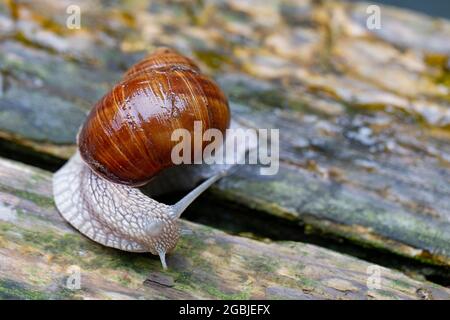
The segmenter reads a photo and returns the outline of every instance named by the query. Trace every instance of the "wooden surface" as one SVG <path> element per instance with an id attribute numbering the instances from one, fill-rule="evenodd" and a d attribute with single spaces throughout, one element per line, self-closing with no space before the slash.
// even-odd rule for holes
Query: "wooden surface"
<path id="1" fill-rule="evenodd" d="M 370 31 L 366 27 L 366 5 L 324 1 L 219 1 L 194 4 L 190 1 L 145 1 L 119 2 L 112 6 L 102 6 L 101 1 L 10 1 L 0 0 L 0 143 L 2 156 L 51 166 L 58 159 L 66 159 L 73 153 L 75 135 L 88 110 L 121 76 L 128 67 L 159 45 L 170 46 L 195 59 L 204 71 L 216 79 L 229 97 L 233 114 L 256 128 L 280 128 L 280 173 L 270 177 L 260 176 L 256 166 L 244 167 L 215 185 L 209 194 L 218 206 L 227 202 L 262 214 L 256 224 L 263 227 L 266 213 L 285 220 L 301 232 L 305 228 L 319 231 L 363 247 L 370 247 L 436 266 L 450 267 L 450 83 L 450 22 L 382 6 L 382 29 Z M 157 291 L 164 297 L 239 297 L 266 297 L 268 292 L 300 298 L 319 297 L 359 298 L 368 297 L 363 291 L 366 263 L 315 247 L 301 244 L 266 244 L 242 238 L 234 238 L 208 228 L 188 223 L 201 237 L 185 237 L 173 259 L 176 267 L 170 273 L 178 286 L 160 291 L 148 287 L 134 291 L 150 272 L 157 270 L 157 260 L 142 256 L 127 255 L 101 248 L 79 237 L 63 224 L 50 202 L 47 173 L 42 186 L 32 180 L 17 180 L 5 170 L 0 177 L 23 186 L 19 195 L 3 190 L 2 196 L 20 206 L 35 208 L 31 220 L 22 216 L 15 220 L 12 232 L 1 231 L 0 235 L 13 249 L 15 241 L 24 251 L 14 251 L 7 263 L 17 274 L 3 277 L 2 294 L 23 297 L 34 292 L 39 297 L 112 297 L 119 292 L 126 297 L 155 297 Z M 91 291 L 74 294 L 65 292 L 46 265 L 55 258 L 59 272 L 74 261 L 90 264 L 91 259 L 75 258 L 65 251 L 60 262 L 52 250 L 69 250 L 71 241 L 105 262 L 112 274 L 100 281 L 95 264 L 87 266 Z M 239 254 L 253 256 L 255 249 L 282 252 L 283 258 L 275 275 L 265 274 L 261 281 L 254 281 L 260 273 L 238 258 L 225 266 L 217 263 L 223 253 L 222 246 L 209 245 L 208 241 L 222 243 Z M 217 267 L 210 279 L 205 273 L 188 274 L 185 286 L 179 286 L 183 264 L 194 264 L 195 257 L 181 255 L 185 248 L 207 253 L 201 255 L 202 268 Z M 358 290 L 342 291 L 331 289 L 321 282 L 325 274 L 337 274 L 343 279 L 349 279 Z M 66 6 L 75 3 L 81 7 L 81 30 L 66 29 Z M 49 234 L 50 246 L 20 236 L 24 227 L 37 232 L 31 239 Z M 24 200 L 27 194 L 44 194 L 45 210 Z M 415 297 L 416 284 L 404 292 L 387 293 L 388 297 Z M 353 266 L 341 275 L 334 256 Z M 321 255 L 327 256 L 319 270 L 317 275 L 310 266 Z M 312 294 L 297 282 L 317 280 Z M 37 259 L 36 269 L 20 272 L 31 264 L 23 259 Z M 315 252 L 305 264 L 302 250 Z M 235 280 L 222 281 L 233 268 Z M 199 285 L 205 277 L 212 286 L 207 288 Z M 130 282 L 128 289 L 121 287 L 123 277 Z M 1 216 L 15 215 L 3 207 Z M 17 234 L 18 238 L 11 241 L 10 234 Z M 32 279 L 34 273 L 46 275 Z M 24 169 L 27 174 L 35 169 Z"/>
<path id="2" fill-rule="evenodd" d="M 84 237 L 65 222 L 54 207 L 51 190 L 51 173 L 8 160 L 0 159 L 0 299 L 10 298 L 33 299 L 142 299 L 195 299 L 199 298 L 218 299 L 450 299 L 450 290 L 428 282 L 416 281 L 398 272 L 312 245 L 292 242 L 262 242 L 229 235 L 217 230 L 182 220 L 183 235 L 174 253 L 168 256 L 168 271 L 163 271 L 158 258 L 149 254 L 134 254 L 104 247 Z M 81 290 L 70 290 L 65 285 L 72 265 L 79 266 L 81 273 Z M 379 289 L 367 288 L 367 282 L 375 267 L 379 269 L 381 280 Z"/>
<path id="3" fill-rule="evenodd" d="M 134 1 L 133 5 L 119 4 L 113 7 L 102 7 L 98 1 L 76 1 L 82 11 L 82 29 L 70 30 L 65 27 L 65 9 L 70 1 L 2 1 L 0 7 L 0 135 L 13 150 L 18 145 L 31 152 L 66 158 L 72 154 L 75 134 L 87 111 L 120 77 L 125 69 L 159 45 L 171 46 L 196 59 L 204 70 L 216 78 L 229 96 L 233 113 L 257 128 L 280 128 L 281 168 L 278 176 L 260 177 L 256 167 L 245 168 L 236 175 L 223 180 L 214 191 L 219 200 L 226 198 L 241 205 L 305 224 L 360 244 L 383 249 L 432 264 L 450 265 L 450 142 L 449 75 L 448 66 L 450 22 L 382 7 L 382 29 L 371 31 L 365 28 L 366 13 L 364 4 L 257 1 L 244 4 L 236 0 L 189 6 L 190 1 L 179 1 L 167 4 L 156 1 Z"/>

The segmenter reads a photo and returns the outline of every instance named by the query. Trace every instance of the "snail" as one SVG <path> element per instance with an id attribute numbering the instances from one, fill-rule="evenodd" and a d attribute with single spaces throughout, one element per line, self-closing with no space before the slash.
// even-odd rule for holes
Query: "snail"
<path id="1" fill-rule="evenodd" d="M 170 172 L 175 184 L 182 182 L 181 176 L 199 178 L 199 167 L 189 170 L 187 166 L 175 166 L 171 160 L 171 150 L 177 142 L 170 140 L 174 129 L 183 128 L 193 132 L 194 121 L 201 121 L 204 129 L 215 128 L 224 133 L 230 125 L 230 111 L 227 99 L 222 91 L 212 79 L 201 73 L 197 65 L 190 59 L 169 48 L 160 48 L 133 66 L 126 72 L 122 80 L 94 105 L 77 135 L 77 151 L 65 165 L 53 175 L 53 193 L 56 206 L 65 220 L 87 237 L 103 245 L 131 252 L 149 252 L 160 257 L 163 268 L 167 268 L 165 257 L 167 253 L 174 249 L 180 236 L 178 220 L 185 209 L 207 188 L 227 173 L 227 168 L 217 170 L 174 205 L 163 204 L 144 194 L 139 187 L 149 183 L 157 195 L 158 181 L 165 183 Z"/>

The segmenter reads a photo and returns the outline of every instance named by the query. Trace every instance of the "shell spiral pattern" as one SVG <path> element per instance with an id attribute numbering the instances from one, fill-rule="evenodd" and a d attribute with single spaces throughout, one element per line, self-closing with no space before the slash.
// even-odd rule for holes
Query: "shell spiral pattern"
<path id="1" fill-rule="evenodd" d="M 223 134 L 230 124 L 230 113 L 227 100 L 224 94 L 214 81 L 202 73 L 192 60 L 179 54 L 172 49 L 161 48 L 129 69 L 121 82 L 114 86 L 92 109 L 78 136 L 79 151 L 84 161 L 99 175 L 113 182 L 133 186 L 143 185 L 163 169 L 172 166 L 171 150 L 178 143 L 171 140 L 172 132 L 177 129 L 186 129 L 193 134 L 195 121 L 201 121 L 203 131 L 212 128 L 219 129 Z"/>

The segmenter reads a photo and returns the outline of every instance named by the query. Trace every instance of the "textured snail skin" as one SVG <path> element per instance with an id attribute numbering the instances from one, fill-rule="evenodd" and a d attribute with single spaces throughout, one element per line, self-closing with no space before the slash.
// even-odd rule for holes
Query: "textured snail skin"
<path id="1" fill-rule="evenodd" d="M 149 251 L 153 254 L 158 254 L 159 250 L 169 251 L 174 248 L 179 237 L 179 231 L 176 222 L 177 217 L 168 213 L 172 212 L 171 207 L 158 202 L 142 194 L 139 189 L 113 183 L 98 176 L 86 166 L 78 152 L 53 176 L 53 190 L 55 198 L 55 202 L 63 217 L 81 232 L 93 240 L 108 246 L 128 251 L 139 252 Z"/>
<path id="2" fill-rule="evenodd" d="M 178 141 L 171 141 L 171 135 L 175 129 L 185 128 L 193 134 L 195 121 L 201 121 L 203 130 L 214 128 L 224 133 L 230 122 L 230 113 L 226 97 L 212 79 L 202 73 L 192 60 L 166 48 L 162 48 L 130 68 L 121 82 L 113 87 L 92 109 L 78 136 L 78 142 L 80 153 L 85 162 L 98 174 L 113 182 L 134 186 L 143 185 L 162 170 L 173 165 L 171 159 L 171 151 Z"/>

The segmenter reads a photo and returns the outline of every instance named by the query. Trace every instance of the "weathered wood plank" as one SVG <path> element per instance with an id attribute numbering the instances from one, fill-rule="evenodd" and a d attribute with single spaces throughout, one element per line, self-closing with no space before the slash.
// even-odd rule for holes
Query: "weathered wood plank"
<path id="1" fill-rule="evenodd" d="M 382 29 L 371 32 L 365 28 L 365 4 L 300 1 L 268 1 L 245 4 L 238 1 L 221 1 L 199 5 L 181 1 L 174 3 L 136 1 L 136 8 L 121 4 L 114 8 L 102 8 L 98 1 L 75 1 L 82 9 L 82 30 L 70 30 L 65 27 L 67 1 L 18 1 L 13 5 L 0 4 L 0 137 L 28 148 L 67 159 L 73 151 L 74 136 L 87 111 L 128 66 L 157 45 L 173 46 L 197 59 L 223 86 L 231 100 L 233 112 L 255 127 L 279 128 L 281 140 L 281 168 L 278 176 L 262 177 L 256 174 L 258 168 L 246 168 L 217 184 L 215 195 L 329 232 L 356 242 L 385 249 L 429 263 L 450 265 L 450 92 L 449 51 L 450 22 L 382 7 Z"/>
<path id="2" fill-rule="evenodd" d="M 368 272 L 379 266 L 312 245 L 292 242 L 266 243 L 229 235 L 214 229 L 183 221 L 182 225 L 185 231 L 174 253 L 168 256 L 169 271 L 162 271 L 159 260 L 148 254 L 132 254 L 104 247 L 87 239 L 67 224 L 60 216 L 53 204 L 51 189 L 51 174 L 16 162 L 0 159 L 0 298 L 51 299 L 105 298 L 112 299 L 168 299 L 188 298 L 235 299 L 257 298 L 264 299 L 323 299 L 420 299 L 424 297 L 436 299 L 450 299 L 450 290 L 431 283 L 417 281 L 395 271 L 380 266 L 381 284 L 380 289 L 367 289 Z M 65 287 L 70 267 L 77 264 L 81 271 L 81 289 L 72 291 Z"/>

